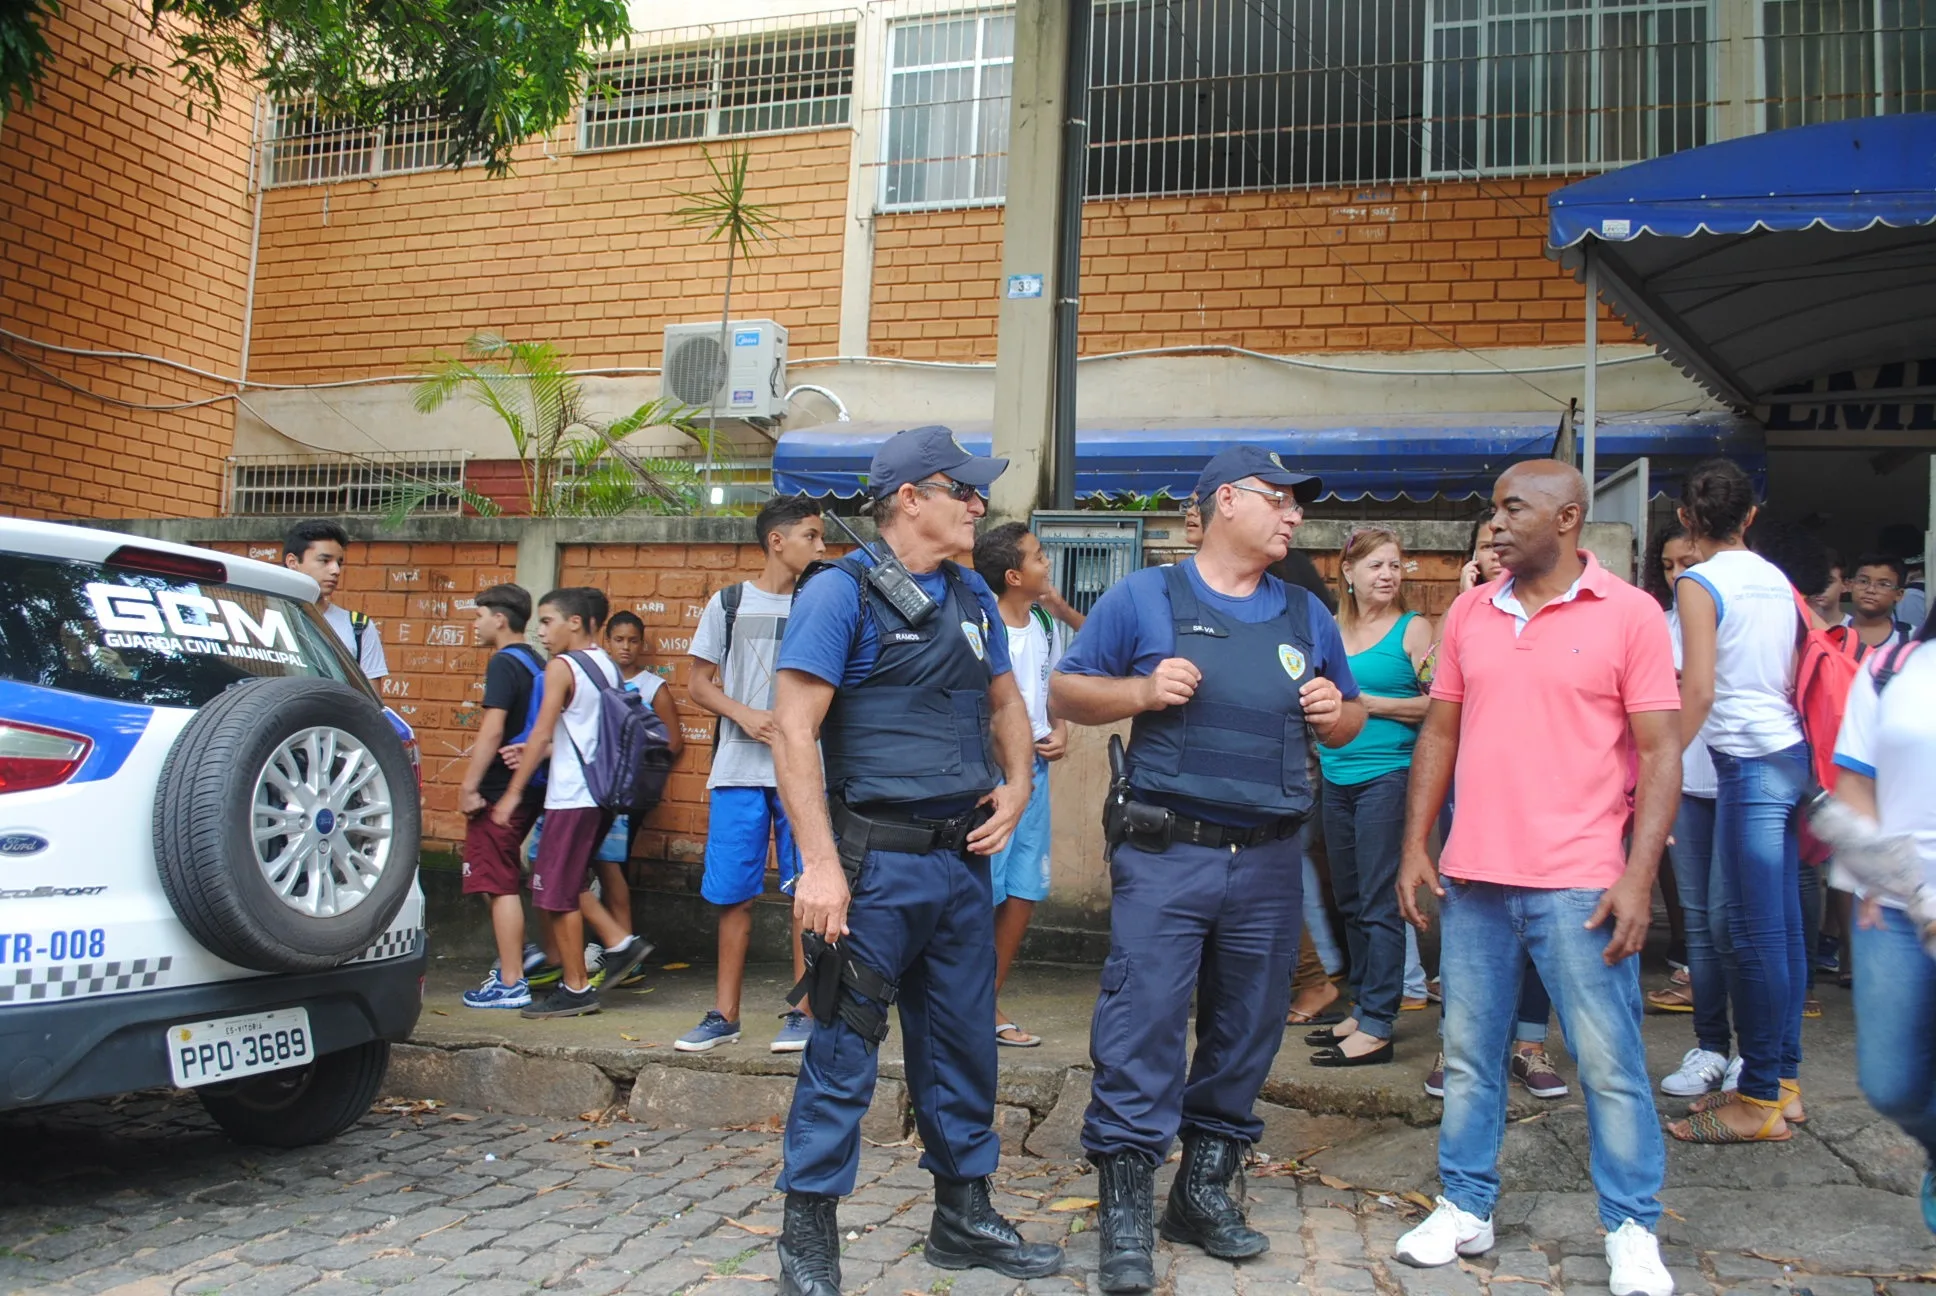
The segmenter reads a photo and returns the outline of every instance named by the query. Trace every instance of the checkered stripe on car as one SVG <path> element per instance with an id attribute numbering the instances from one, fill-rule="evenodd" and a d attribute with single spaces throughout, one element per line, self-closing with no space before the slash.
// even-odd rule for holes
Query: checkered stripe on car
<path id="1" fill-rule="evenodd" d="M 350 962 L 355 963 L 386 960 L 414 954 L 419 948 L 424 936 L 423 928 L 413 929 L 394 929 L 385 933 L 374 945 Z"/>
<path id="2" fill-rule="evenodd" d="M 172 955 L 132 960 L 14 969 L 10 976 L 0 972 L 0 1003 L 66 998 L 152 988 L 166 984 L 173 961 Z"/>

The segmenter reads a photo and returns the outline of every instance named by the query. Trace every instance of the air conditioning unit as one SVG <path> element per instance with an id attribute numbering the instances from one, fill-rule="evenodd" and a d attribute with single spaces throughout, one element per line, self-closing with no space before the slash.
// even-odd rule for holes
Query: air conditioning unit
<path id="1" fill-rule="evenodd" d="M 730 322 L 724 333 L 725 347 L 721 347 L 722 333 L 719 322 L 670 324 L 665 327 L 662 393 L 686 404 L 724 417 L 772 419 L 782 415 L 786 388 L 787 329 L 768 319 Z"/>

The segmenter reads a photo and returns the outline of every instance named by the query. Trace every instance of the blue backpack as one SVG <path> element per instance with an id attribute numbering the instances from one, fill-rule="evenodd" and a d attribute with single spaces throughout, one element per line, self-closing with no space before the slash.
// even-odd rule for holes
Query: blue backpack
<path id="1" fill-rule="evenodd" d="M 514 735 L 507 736 L 504 740 L 506 745 L 526 742 L 537 720 L 543 697 L 543 679 L 545 666 L 535 650 L 523 645 L 515 645 L 505 650 L 513 659 L 531 673 L 532 685 L 522 726 Z M 548 775 L 548 761 L 534 771 L 526 786 L 535 788 L 545 786 Z"/>
<path id="2" fill-rule="evenodd" d="M 587 761 L 561 720 L 560 725 L 580 760 L 588 790 L 599 808 L 636 815 L 648 812 L 662 800 L 672 761 L 667 728 L 654 710 L 647 706 L 639 693 L 612 683 L 593 657 L 580 649 L 563 654 L 574 661 L 598 691 L 598 745 L 593 758 Z"/>

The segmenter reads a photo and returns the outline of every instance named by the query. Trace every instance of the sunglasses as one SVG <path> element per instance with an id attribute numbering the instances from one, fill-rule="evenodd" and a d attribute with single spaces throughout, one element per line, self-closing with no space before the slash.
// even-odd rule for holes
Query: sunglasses
<path id="1" fill-rule="evenodd" d="M 943 481 L 929 480 L 913 484 L 917 490 L 941 490 L 959 502 L 965 503 L 972 499 L 980 497 L 981 491 L 979 487 L 961 481 Z"/>

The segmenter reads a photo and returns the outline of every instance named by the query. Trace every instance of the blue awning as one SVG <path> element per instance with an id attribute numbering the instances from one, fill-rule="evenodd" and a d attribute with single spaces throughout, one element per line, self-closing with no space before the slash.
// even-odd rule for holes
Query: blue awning
<path id="1" fill-rule="evenodd" d="M 1743 407 L 1767 404 L 1777 388 L 1826 374 L 1936 355 L 1936 231 L 1936 113 L 1917 113 L 1806 126 L 1712 144 L 1623 168 L 1561 188 L 1550 197 L 1549 251 L 1577 273 L 1594 257 L 1603 298 L 1671 360 L 1722 398 Z"/>
<path id="2" fill-rule="evenodd" d="M 1554 415 L 1529 414 L 1476 414 L 1449 424 L 1447 416 L 1217 421 L 1082 421 L 1077 425 L 1077 497 L 1167 494 L 1178 500 L 1188 495 L 1208 458 L 1227 445 L 1250 442 L 1278 451 L 1295 469 L 1322 477 L 1327 498 L 1349 501 L 1489 497 L 1495 477 L 1513 462 L 1550 455 L 1557 429 Z M 1647 455 L 1657 481 L 1706 458 L 1725 453 L 1759 472 L 1765 458 L 1757 426 L 1725 413 L 1622 417 L 1603 418 L 1598 441 L 1598 468 L 1605 475 Z M 874 451 L 900 424 L 850 423 L 787 431 L 780 438 L 773 457 L 774 485 L 781 492 L 847 498 L 859 494 Z M 954 425 L 963 446 L 983 455 L 992 451 L 992 425 L 981 422 Z"/>

